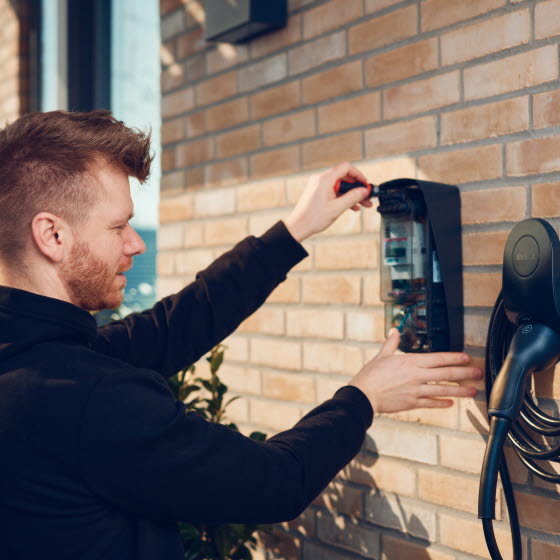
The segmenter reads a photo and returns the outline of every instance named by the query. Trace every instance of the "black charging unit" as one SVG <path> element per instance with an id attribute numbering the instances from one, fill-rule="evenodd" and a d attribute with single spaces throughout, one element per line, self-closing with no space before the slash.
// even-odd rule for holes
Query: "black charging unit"
<path id="1" fill-rule="evenodd" d="M 460 194 L 457 186 L 407 178 L 388 181 L 377 186 L 357 182 L 339 181 L 335 187 L 337 194 L 343 194 L 353 188 L 367 186 L 370 190 L 370 197 L 377 197 L 379 201 L 378 211 L 381 216 L 381 299 L 385 305 L 385 319 L 386 331 L 395 326 L 401 333 L 399 349 L 406 352 L 461 351 L 463 347 L 463 298 Z"/>
<path id="2" fill-rule="evenodd" d="M 555 441 L 560 434 L 560 419 L 552 417 L 540 408 L 528 389 L 528 381 L 532 374 L 552 367 L 560 358 L 560 241 L 553 227 L 542 219 L 528 219 L 516 225 L 508 237 L 504 251 L 502 288 L 493 310 L 489 326 L 486 350 L 486 393 L 490 426 L 487 446 L 482 468 L 479 493 L 478 516 L 482 520 L 485 537 L 492 560 L 503 560 L 494 536 L 493 523 L 498 471 L 501 479 L 510 521 L 514 560 L 522 560 L 522 550 L 520 530 L 513 490 L 503 450 L 507 438 L 521 460 L 533 474 L 551 483 L 560 483 L 560 475 L 546 470 L 540 461 L 560 462 L 560 444 Z"/>

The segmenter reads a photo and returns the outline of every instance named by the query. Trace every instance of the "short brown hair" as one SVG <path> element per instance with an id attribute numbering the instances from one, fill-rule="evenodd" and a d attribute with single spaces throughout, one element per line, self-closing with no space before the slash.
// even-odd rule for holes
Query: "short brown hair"
<path id="1" fill-rule="evenodd" d="M 109 111 L 99 110 L 83 113 L 58 111 L 26 114 L 0 130 L 0 259 L 6 263 L 15 262 L 23 257 L 30 237 L 32 218 L 40 212 L 47 211 L 59 216 L 74 224 L 84 221 L 88 214 L 88 210 L 98 198 L 97 182 L 93 179 L 92 172 L 97 162 L 106 162 L 143 182 L 147 179 L 153 157 L 150 153 L 150 134 L 126 127 L 122 122 L 115 119 Z"/>

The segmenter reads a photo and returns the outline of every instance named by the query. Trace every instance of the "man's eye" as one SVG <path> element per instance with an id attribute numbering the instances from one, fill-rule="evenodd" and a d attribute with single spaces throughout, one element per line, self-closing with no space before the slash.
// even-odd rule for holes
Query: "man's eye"
<path id="1" fill-rule="evenodd" d="M 129 224 L 124 224 L 119 226 L 118 226 L 114 229 L 120 230 L 124 230 L 127 226 Z"/>

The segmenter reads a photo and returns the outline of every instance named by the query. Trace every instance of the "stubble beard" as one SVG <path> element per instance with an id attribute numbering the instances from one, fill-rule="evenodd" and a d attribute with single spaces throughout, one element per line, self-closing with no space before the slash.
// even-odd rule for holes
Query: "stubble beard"
<path id="1" fill-rule="evenodd" d="M 92 253 L 87 243 L 83 241 L 76 240 L 71 249 L 69 263 L 61 270 L 73 303 L 88 311 L 98 311 L 104 309 L 114 309 L 120 306 L 124 297 L 124 285 L 114 271 L 109 268 L 106 263 Z"/>

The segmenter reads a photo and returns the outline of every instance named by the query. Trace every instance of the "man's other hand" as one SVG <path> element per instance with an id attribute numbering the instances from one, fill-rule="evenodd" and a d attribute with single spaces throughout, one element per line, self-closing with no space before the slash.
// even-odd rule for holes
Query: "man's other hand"
<path id="1" fill-rule="evenodd" d="M 367 197 L 369 193 L 368 188 L 355 188 L 338 198 L 333 188 L 339 179 L 352 181 L 357 180 L 364 183 L 368 182 L 365 176 L 348 162 L 344 162 L 320 174 L 311 176 L 303 193 L 291 213 L 285 221 L 285 225 L 291 234 L 297 241 L 301 242 L 310 236 L 326 229 L 347 209 L 359 210 L 359 205 L 370 208 L 373 204 Z"/>
<path id="2" fill-rule="evenodd" d="M 407 354 L 397 353 L 400 335 L 397 329 L 392 329 L 378 354 L 355 375 L 350 384 L 360 389 L 369 398 L 375 413 L 389 413 L 421 408 L 445 408 L 453 405 L 452 397 L 474 397 L 478 390 L 472 386 L 463 386 L 459 383 L 482 378 L 482 371 L 478 368 L 469 366 L 470 358 L 467 354 L 456 352 L 444 352 L 420 354 Z"/>

